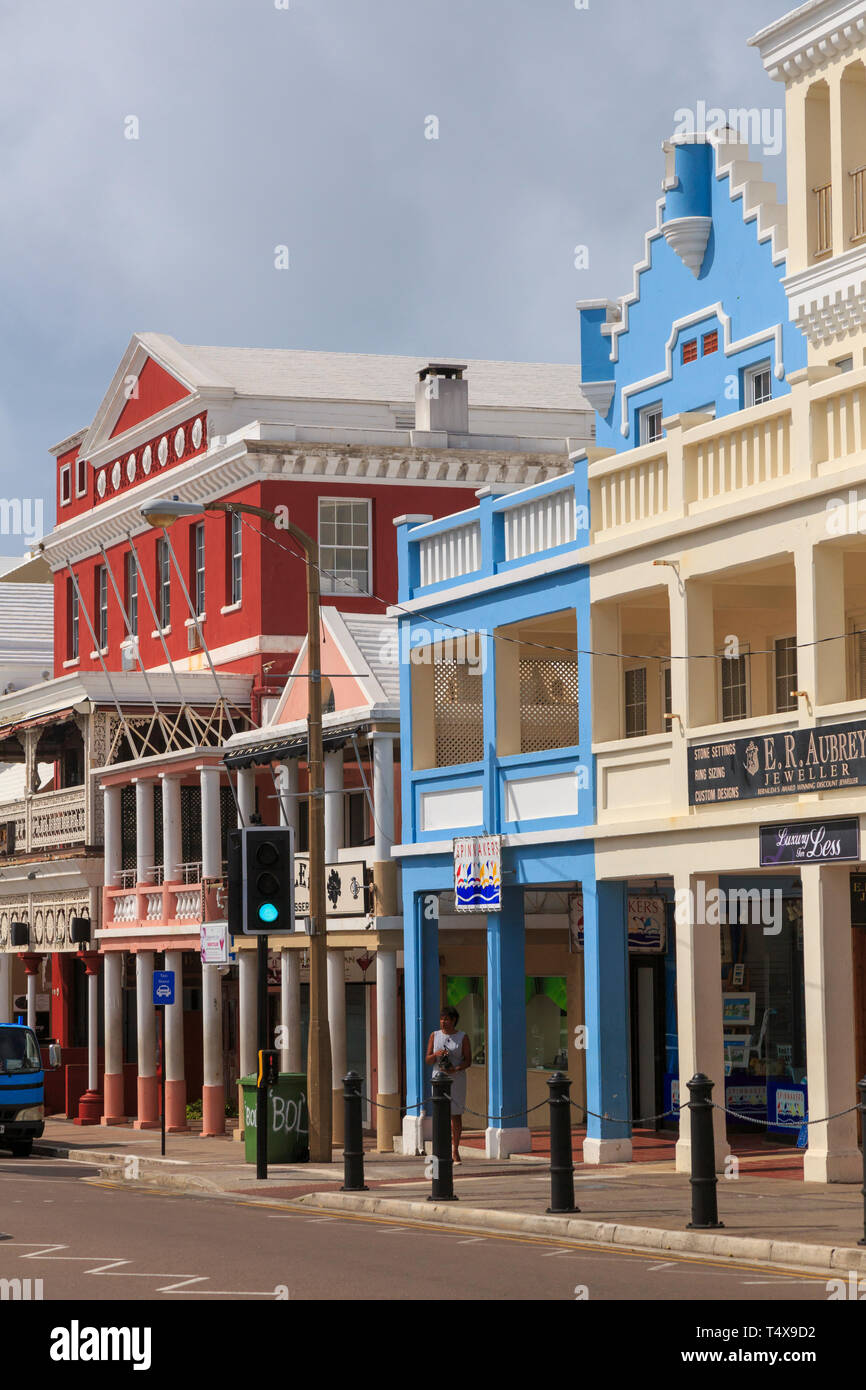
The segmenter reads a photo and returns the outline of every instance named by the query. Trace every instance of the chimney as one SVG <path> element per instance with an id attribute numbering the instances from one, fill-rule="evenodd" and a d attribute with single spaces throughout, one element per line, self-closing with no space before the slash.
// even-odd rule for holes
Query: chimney
<path id="1" fill-rule="evenodd" d="M 415 391 L 415 430 L 429 433 L 444 432 L 452 434 L 469 434 L 468 382 L 464 378 L 467 365 L 458 365 L 431 363 L 419 371 Z"/>

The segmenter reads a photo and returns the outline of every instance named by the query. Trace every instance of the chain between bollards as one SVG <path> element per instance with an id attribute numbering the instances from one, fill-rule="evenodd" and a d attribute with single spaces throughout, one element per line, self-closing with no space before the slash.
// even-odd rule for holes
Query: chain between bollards
<path id="1" fill-rule="evenodd" d="M 690 1120 L 692 1219 L 686 1229 L 722 1229 L 724 1224 L 718 1220 L 717 1197 L 717 1179 L 715 1165 L 714 1127 L 712 1093 L 714 1083 L 704 1073 L 698 1073 L 687 1084 L 690 1095 Z"/>
<path id="2" fill-rule="evenodd" d="M 546 1211 L 550 1214 L 572 1214 L 580 1211 L 575 1205 L 570 1092 L 571 1081 L 567 1075 L 557 1072 L 548 1078 L 550 1114 L 550 1160 L 551 1202 Z"/>
<path id="3" fill-rule="evenodd" d="M 428 1201 L 457 1201 L 453 1188 L 453 1164 L 451 1138 L 451 1102 L 450 1098 L 452 1078 L 444 1074 L 433 1076 L 432 1085 L 433 1094 L 432 1105 L 432 1162 L 431 1166 L 432 1188 Z"/>
<path id="4" fill-rule="evenodd" d="M 344 1097 L 344 1181 L 341 1191 L 365 1191 L 369 1190 L 364 1181 L 364 1162 L 362 1120 L 362 1078 L 356 1072 L 350 1072 L 343 1077 Z"/>

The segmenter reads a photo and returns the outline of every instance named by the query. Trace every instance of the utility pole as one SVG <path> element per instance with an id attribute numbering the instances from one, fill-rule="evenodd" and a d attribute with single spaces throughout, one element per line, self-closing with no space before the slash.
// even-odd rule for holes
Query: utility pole
<path id="1" fill-rule="evenodd" d="M 331 1053 L 328 1016 L 326 962 L 327 940 L 324 815 L 324 778 L 322 724 L 322 698 L 320 646 L 320 585 L 317 543 L 291 522 L 285 528 L 303 548 L 307 562 L 308 690 L 308 737 L 310 916 L 310 1007 L 308 1041 L 308 1101 L 310 1132 L 310 1159 L 315 1162 L 330 1162 L 332 1155 L 332 1098 Z"/>

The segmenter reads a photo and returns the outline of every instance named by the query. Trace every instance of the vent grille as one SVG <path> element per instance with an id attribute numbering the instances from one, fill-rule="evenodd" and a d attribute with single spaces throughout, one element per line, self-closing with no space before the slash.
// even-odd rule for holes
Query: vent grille
<path id="1" fill-rule="evenodd" d="M 483 756 L 483 726 L 482 681 L 480 673 L 474 674 L 464 663 L 453 661 L 436 664 L 434 671 L 434 707 L 436 754 L 436 767 L 450 766 L 482 761 Z"/>

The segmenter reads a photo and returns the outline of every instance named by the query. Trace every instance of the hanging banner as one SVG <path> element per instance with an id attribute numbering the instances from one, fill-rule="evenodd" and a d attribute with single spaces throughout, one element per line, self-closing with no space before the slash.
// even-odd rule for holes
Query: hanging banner
<path id="1" fill-rule="evenodd" d="M 666 906 L 664 897 L 653 895 L 629 895 L 627 899 L 628 948 L 631 953 L 664 953 L 666 946 Z M 570 946 L 571 951 L 582 951 L 584 947 L 583 893 L 573 893 L 569 898 Z"/>
<path id="2" fill-rule="evenodd" d="M 200 930 L 200 948 L 202 964 L 227 964 L 229 960 L 229 935 L 227 923 L 202 923 Z"/>
<path id="3" fill-rule="evenodd" d="M 326 912 L 328 918 L 343 916 L 366 916 L 368 909 L 367 895 L 365 891 L 366 875 L 366 866 L 363 861 L 327 864 L 325 870 Z M 295 918 L 310 917 L 310 904 L 309 854 L 296 854 L 294 858 L 295 878 Z"/>
<path id="4" fill-rule="evenodd" d="M 497 835 L 484 836 L 471 836 L 456 838 L 453 843 L 454 861 L 455 907 L 458 912 L 487 912 L 500 911 L 502 906 L 501 861 L 501 837 Z"/>

